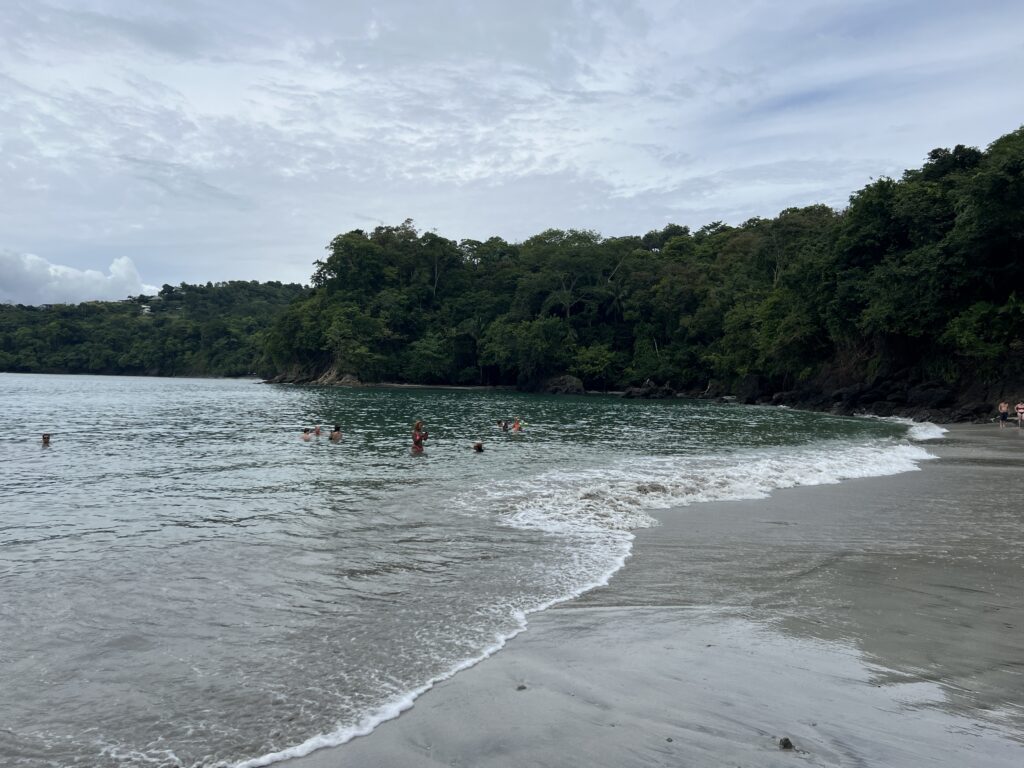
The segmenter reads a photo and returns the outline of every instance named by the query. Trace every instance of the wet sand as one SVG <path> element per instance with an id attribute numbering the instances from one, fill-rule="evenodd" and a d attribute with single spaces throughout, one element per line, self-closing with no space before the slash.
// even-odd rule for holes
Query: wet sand
<path id="1" fill-rule="evenodd" d="M 364 737 L 287 762 L 289 768 L 432 766 L 862 766 L 1024 766 L 1024 433 L 983 425 L 953 427 L 944 439 L 924 443 L 939 459 L 923 463 L 920 472 L 778 491 L 768 500 L 696 504 L 659 513 L 662 526 L 638 532 L 632 558 L 607 587 L 530 618 L 529 627 L 500 653 L 420 696 L 413 708 Z M 780 750 L 779 738 L 791 738 L 795 750 Z"/>

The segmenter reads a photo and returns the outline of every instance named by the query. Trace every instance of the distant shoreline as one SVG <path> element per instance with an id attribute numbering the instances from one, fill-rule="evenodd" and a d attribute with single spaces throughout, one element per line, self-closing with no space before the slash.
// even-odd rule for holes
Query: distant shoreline
<path id="1" fill-rule="evenodd" d="M 817 396 L 779 397 L 750 401 L 731 394 L 709 395 L 705 392 L 679 391 L 671 397 L 650 399 L 684 399 L 741 405 L 780 406 L 811 412 L 845 416 L 871 415 L 881 417 L 898 417 L 944 425 L 957 424 L 991 424 L 996 418 L 995 403 L 972 401 L 969 407 L 952 406 L 939 408 L 911 407 L 877 409 L 873 407 L 876 403 L 843 402 L 830 399 L 820 392 Z M 190 374 L 172 375 L 134 373 L 84 373 L 0 371 L 0 375 L 84 376 L 137 378 L 223 380 L 249 380 L 263 384 L 285 384 L 295 386 L 366 388 L 405 390 L 425 390 L 519 392 L 530 394 L 552 394 L 556 393 L 533 392 L 511 385 L 416 384 L 395 382 L 323 381 L 315 379 L 289 380 L 282 377 L 265 378 L 254 374 L 234 376 Z M 627 392 L 623 390 L 585 390 L 574 394 L 578 396 L 602 396 L 623 397 Z M 779 393 L 790 396 L 795 393 Z"/>

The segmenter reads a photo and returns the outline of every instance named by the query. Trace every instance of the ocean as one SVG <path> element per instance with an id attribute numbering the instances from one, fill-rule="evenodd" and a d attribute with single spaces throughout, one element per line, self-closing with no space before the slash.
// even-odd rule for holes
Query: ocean
<path id="1" fill-rule="evenodd" d="M 0 765 L 29 768 L 47 766 L 256 768 L 352 739 L 406 709 L 430 686 L 499 651 L 506 641 L 527 627 L 530 615 L 608 583 L 630 555 L 634 530 L 657 525 L 658 510 L 716 500 L 766 497 L 776 489 L 912 471 L 929 458 L 925 442 L 943 431 L 932 425 L 689 400 L 637 401 L 608 396 L 554 397 L 502 391 L 299 387 L 250 381 L 0 374 Z M 430 435 L 422 456 L 410 452 L 412 423 L 423 419 Z M 526 424 L 521 435 L 502 432 L 495 422 L 518 417 Z M 316 424 L 324 434 L 304 442 L 301 431 Z M 344 432 L 338 444 L 326 437 L 334 423 Z M 49 448 L 39 442 L 43 431 L 53 434 Z"/>

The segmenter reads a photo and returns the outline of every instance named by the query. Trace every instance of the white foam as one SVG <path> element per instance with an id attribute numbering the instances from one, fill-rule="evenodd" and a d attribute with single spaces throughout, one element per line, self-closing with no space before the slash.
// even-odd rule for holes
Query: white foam
<path id="1" fill-rule="evenodd" d="M 357 737 L 367 735 L 382 723 L 395 718 L 413 706 L 414 700 L 438 683 L 449 678 L 458 672 L 471 667 L 500 650 L 510 638 L 526 628 L 524 619 L 522 628 L 506 637 L 500 639 L 478 656 L 459 663 L 446 673 L 438 676 L 419 687 L 380 706 L 363 717 L 354 725 L 342 726 L 334 731 L 324 734 L 319 734 L 301 743 L 288 748 L 231 764 L 231 768 L 261 768 L 285 760 L 304 756 L 323 748 L 340 746 Z"/>
<path id="2" fill-rule="evenodd" d="M 546 601 L 527 611 L 517 611 L 514 615 L 517 625 L 516 629 L 505 634 L 495 636 L 495 642 L 486 648 L 478 655 L 455 664 L 448 671 L 433 678 L 426 683 L 405 694 L 395 698 L 370 712 L 353 725 L 342 726 L 331 732 L 314 736 L 301 743 L 288 748 L 231 764 L 222 763 L 214 768 L 262 768 L 281 761 L 305 756 L 319 749 L 340 746 L 357 737 L 367 735 L 383 722 L 394 719 L 413 706 L 415 700 L 439 683 L 451 678 L 456 674 L 477 664 L 498 652 L 511 640 L 527 628 L 527 615 L 547 609 L 557 603 L 575 598 L 598 585 L 595 581 L 559 598 Z M 604 583 L 624 564 L 624 559 L 605 575 Z"/>
<path id="3" fill-rule="evenodd" d="M 622 540 L 617 534 L 657 524 L 649 514 L 651 510 L 710 501 L 764 498 L 777 488 L 838 483 L 846 479 L 896 474 L 918 469 L 918 463 L 935 457 L 919 446 L 887 440 L 878 440 L 862 443 L 834 442 L 767 451 L 750 451 L 700 457 L 652 457 L 624 459 L 609 467 L 576 472 L 550 471 L 531 481 L 521 480 L 489 492 L 492 509 L 505 493 L 507 508 L 503 515 L 510 526 L 540 530 L 553 534 L 592 536 L 595 541 Z"/>
<path id="4" fill-rule="evenodd" d="M 557 470 L 493 485 L 452 503 L 493 510 L 508 526 L 567 537 L 572 560 L 559 575 L 565 579 L 557 596 L 513 613 L 515 629 L 495 637 L 495 642 L 473 657 L 458 663 L 423 685 L 376 708 L 353 725 L 346 725 L 286 749 L 232 764 L 232 768 L 262 768 L 277 762 L 306 755 L 321 748 L 343 745 L 412 707 L 415 700 L 435 685 L 491 656 L 527 627 L 527 615 L 574 598 L 598 586 L 606 585 L 629 557 L 634 529 L 658 524 L 648 511 L 715 500 L 764 498 L 777 488 L 837 483 L 845 479 L 889 475 L 918 470 L 918 463 L 935 457 L 919 446 L 888 440 L 875 440 L 857 444 L 837 441 L 797 447 L 696 457 L 635 457 L 618 460 L 612 466 L 569 472 Z"/>
<path id="5" fill-rule="evenodd" d="M 942 438 L 949 430 L 931 422 L 919 422 L 903 417 L 882 417 L 869 414 L 858 414 L 858 417 L 903 425 L 907 427 L 907 438 L 918 442 Z"/>

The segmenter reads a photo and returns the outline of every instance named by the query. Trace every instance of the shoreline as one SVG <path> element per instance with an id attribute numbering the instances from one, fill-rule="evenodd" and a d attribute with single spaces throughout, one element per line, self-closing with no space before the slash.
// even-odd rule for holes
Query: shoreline
<path id="1" fill-rule="evenodd" d="M 295 768 L 407 765 L 516 766 L 525 764 L 579 766 L 790 764 L 794 752 L 779 750 L 778 739 L 791 738 L 801 758 L 809 765 L 961 765 L 965 762 L 1007 767 L 1024 761 L 1024 705 L 1019 692 L 1024 610 L 1013 596 L 1024 590 L 1020 550 L 1024 489 L 1017 479 L 1024 464 L 1024 435 L 992 426 L 957 425 L 943 438 L 922 444 L 939 459 L 922 463 L 918 472 L 778 490 L 765 500 L 707 502 L 657 513 L 662 526 L 637 531 L 632 556 L 607 585 L 530 617 L 528 627 L 492 656 L 427 689 L 405 713 L 348 742 L 280 763 Z"/>

